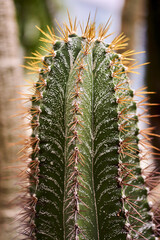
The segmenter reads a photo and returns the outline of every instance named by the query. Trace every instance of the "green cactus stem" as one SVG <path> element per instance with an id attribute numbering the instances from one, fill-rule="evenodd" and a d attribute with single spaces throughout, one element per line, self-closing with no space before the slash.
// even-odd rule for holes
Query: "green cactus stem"
<path id="1" fill-rule="evenodd" d="M 22 151 L 27 155 L 28 167 L 25 181 L 30 181 L 27 190 L 23 216 L 25 228 L 23 232 L 27 239 L 38 240 L 109 240 L 142 239 L 153 240 L 157 239 L 158 233 L 153 212 L 147 201 L 148 192 L 140 166 L 140 160 L 145 158 L 140 149 L 141 144 L 144 148 L 144 141 L 139 139 L 140 132 L 138 126 L 139 117 L 136 112 L 138 106 L 142 108 L 145 103 L 142 101 L 137 104 L 134 99 L 134 94 L 129 85 L 128 72 L 134 72 L 137 65 L 130 63 L 126 66 L 131 56 L 135 54 L 133 50 L 119 54 L 115 51 L 126 48 L 128 39 L 122 34 L 118 36 L 109 44 L 105 43 L 109 28 L 109 24 L 99 26 L 98 37 L 96 38 L 95 22 L 91 22 L 89 18 L 85 28 L 82 28 L 82 36 L 76 35 L 76 20 L 73 24 L 69 15 L 69 26 L 65 24 L 61 31 L 62 38 L 55 37 L 54 32 L 48 27 L 47 33 L 39 29 L 45 37 L 40 40 L 51 45 L 51 49 L 44 49 L 47 53 L 44 57 L 38 52 L 34 53 L 26 68 L 33 73 L 38 73 L 39 79 L 33 87 L 34 92 L 31 96 L 32 105 L 28 111 L 31 117 L 32 134 Z M 149 130 L 142 134 L 148 140 Z M 141 95 L 147 92 L 139 91 Z M 146 143 L 146 148 L 151 145 Z"/>

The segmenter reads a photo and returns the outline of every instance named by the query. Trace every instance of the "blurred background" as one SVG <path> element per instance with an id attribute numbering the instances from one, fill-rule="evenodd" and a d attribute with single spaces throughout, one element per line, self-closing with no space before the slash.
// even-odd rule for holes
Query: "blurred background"
<path id="1" fill-rule="evenodd" d="M 90 12 L 93 19 L 96 11 L 96 24 L 105 23 L 111 15 L 112 23 L 110 33 L 115 31 L 115 34 L 106 40 L 110 43 L 116 35 L 122 32 L 128 36 L 130 40 L 128 45 L 128 49 L 134 49 L 137 51 L 146 51 L 146 53 L 135 55 L 140 64 L 144 62 L 150 62 L 150 64 L 139 69 L 139 75 L 130 76 L 132 87 L 137 89 L 147 85 L 149 91 L 156 91 L 156 94 L 151 95 L 149 101 L 152 103 L 160 103 L 160 56 L 160 0 L 0 0 L 0 240 L 5 240 L 18 239 L 16 232 L 16 223 L 14 220 L 19 210 L 12 199 L 17 195 L 17 188 L 16 175 L 14 166 L 16 162 L 18 147 L 11 147 L 11 142 L 16 142 L 20 135 L 24 134 L 23 128 L 16 130 L 18 124 L 24 120 L 10 117 L 16 114 L 21 101 L 12 101 L 11 99 L 18 98 L 19 89 L 23 88 L 25 78 L 29 78 L 26 73 L 20 66 L 24 61 L 24 56 L 28 56 L 42 45 L 38 40 L 42 34 L 35 28 L 35 24 L 45 31 L 46 25 L 53 26 L 58 36 L 57 25 L 55 19 L 60 23 L 67 21 L 67 8 L 73 20 L 76 16 L 80 22 L 85 23 Z M 155 126 L 154 132 L 160 133 L 160 117 L 150 118 L 150 126 Z M 154 106 L 148 111 L 153 115 L 160 115 L 160 106 Z M 154 145 L 160 149 L 160 140 L 158 137 L 152 139 Z M 160 163 L 158 159 L 154 160 L 157 167 L 157 172 L 160 172 Z"/>

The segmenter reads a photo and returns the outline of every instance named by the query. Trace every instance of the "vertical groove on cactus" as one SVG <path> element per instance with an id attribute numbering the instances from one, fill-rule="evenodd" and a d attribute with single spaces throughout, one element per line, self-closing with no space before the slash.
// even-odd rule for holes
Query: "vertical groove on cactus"
<path id="1" fill-rule="evenodd" d="M 127 63 L 131 60 L 130 56 L 136 54 L 134 51 L 127 50 L 121 55 L 115 52 L 126 47 L 128 39 L 122 34 L 116 37 L 111 44 L 107 44 L 102 41 L 108 37 L 109 22 L 104 26 L 100 25 L 97 40 L 95 36 L 95 21 L 90 23 L 90 16 L 85 28 L 81 27 L 82 31 L 82 37 L 76 36 L 76 19 L 73 24 L 69 15 L 69 26 L 65 24 L 63 28 L 59 26 L 62 38 L 57 38 L 48 26 L 48 34 L 39 29 L 45 37 L 40 40 L 53 45 L 51 49 L 46 48 L 47 54 L 44 58 L 39 52 L 34 53 L 26 68 L 33 73 L 39 73 L 39 79 L 33 88 L 34 93 L 31 95 L 32 105 L 28 111 L 31 116 L 32 135 L 24 144 L 21 159 L 28 163 L 28 167 L 23 178 L 25 184 L 29 182 L 23 201 L 25 211 L 22 215 L 25 239 L 51 240 L 72 239 L 79 240 L 83 239 L 92 240 L 142 239 L 153 240 L 159 236 L 157 210 L 152 207 L 151 212 L 147 201 L 148 191 L 141 173 L 140 160 L 145 160 L 147 152 L 142 152 L 140 147 L 154 149 L 148 141 L 150 136 L 157 136 L 148 130 L 140 131 L 137 124 L 141 117 L 136 114 L 137 107 L 142 107 L 147 104 L 145 99 L 138 103 L 133 99 L 134 94 L 129 85 L 128 72 L 133 72 L 141 65 L 130 64 L 126 67 Z M 142 95 L 148 92 L 141 90 L 136 93 Z M 139 139 L 140 133 L 145 139 Z M 38 65 L 42 62 L 42 68 Z"/>

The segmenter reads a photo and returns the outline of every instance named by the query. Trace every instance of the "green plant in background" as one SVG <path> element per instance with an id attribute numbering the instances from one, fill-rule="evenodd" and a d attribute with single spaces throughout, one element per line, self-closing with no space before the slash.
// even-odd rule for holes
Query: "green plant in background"
<path id="1" fill-rule="evenodd" d="M 128 39 L 122 34 L 118 35 L 109 45 L 103 41 L 109 36 L 108 32 L 110 24 L 108 20 L 107 25 L 100 25 L 98 29 L 98 36 L 96 38 L 95 21 L 91 22 L 89 17 L 85 28 L 81 26 L 82 36 L 76 34 L 77 24 L 72 22 L 69 15 L 69 26 L 65 24 L 60 30 L 61 37 L 56 37 L 53 31 L 48 27 L 47 33 L 40 29 L 44 37 L 39 40 L 49 44 L 46 48 L 47 55 L 43 56 L 38 52 L 34 53 L 26 67 L 31 73 L 39 73 L 39 79 L 34 85 L 32 89 L 33 94 L 28 96 L 33 106 L 25 108 L 24 115 L 29 114 L 32 131 L 31 137 L 22 141 L 24 145 L 22 152 L 21 160 L 27 162 L 28 168 L 21 175 L 25 185 L 25 192 L 21 199 L 24 210 L 22 214 L 22 232 L 26 237 L 25 239 L 52 240 L 71 239 L 103 240 L 144 239 L 151 240 L 158 239 L 158 209 L 152 208 L 152 202 L 147 203 L 147 197 L 150 190 L 146 187 L 150 180 L 155 183 L 153 174 L 145 176 L 140 167 L 140 161 L 147 159 L 148 152 L 155 148 L 149 142 L 149 136 L 154 136 L 150 128 L 140 131 L 138 127 L 138 121 L 144 119 L 146 111 L 141 115 L 136 114 L 137 107 L 143 108 L 146 104 L 146 98 L 137 103 L 134 99 L 134 94 L 129 85 L 128 72 L 135 72 L 135 68 L 141 66 L 130 63 L 135 52 L 131 50 L 119 54 L 115 51 L 126 48 Z M 144 97 L 146 87 L 135 92 L 135 95 Z M 141 133 L 143 139 L 138 138 Z M 147 179 L 146 184 L 143 179 Z"/>
<path id="2" fill-rule="evenodd" d="M 34 51 L 41 45 L 39 41 L 38 42 L 39 37 L 39 33 L 37 33 L 34 29 L 35 23 L 41 27 L 42 28 L 43 28 L 47 25 L 52 25 L 55 14 L 60 7 L 60 4 L 55 0 L 44 0 L 46 1 L 40 0 L 33 0 L 35 1 L 30 0 L 24 1 L 18 0 L 14 0 L 14 2 L 16 9 L 17 18 L 19 26 L 19 35 L 21 43 L 24 48 L 25 52 L 27 55 Z"/>

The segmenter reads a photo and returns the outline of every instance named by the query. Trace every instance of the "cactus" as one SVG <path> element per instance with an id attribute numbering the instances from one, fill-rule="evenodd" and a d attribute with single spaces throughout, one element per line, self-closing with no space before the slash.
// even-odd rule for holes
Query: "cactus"
<path id="1" fill-rule="evenodd" d="M 144 119 L 146 111 L 141 116 L 136 113 L 137 107 L 144 109 L 146 97 L 138 103 L 134 100 L 134 95 L 141 96 L 147 93 L 145 88 L 136 91 L 130 90 L 128 72 L 135 72 L 135 68 L 142 66 L 132 63 L 131 55 L 138 54 L 130 49 L 118 55 L 117 50 L 126 48 L 128 39 L 122 34 L 118 36 L 109 44 L 105 43 L 110 25 L 110 21 L 105 25 L 100 25 L 98 29 L 98 36 L 96 38 L 95 21 L 91 22 L 89 17 L 85 29 L 81 25 L 82 37 L 76 34 L 77 26 L 75 18 L 74 24 L 69 15 L 69 25 L 64 24 L 63 29 L 59 24 L 61 37 L 56 37 L 53 30 L 48 27 L 47 33 L 38 28 L 44 36 L 40 40 L 48 45 L 41 48 L 48 53 L 43 57 L 38 51 L 31 57 L 27 57 L 29 61 L 25 68 L 29 69 L 31 74 L 38 74 L 39 78 L 32 88 L 33 94 L 28 96 L 32 103 L 31 107 L 26 107 L 23 114 L 29 114 L 32 133 L 29 139 L 25 139 L 21 159 L 28 163 L 27 169 L 21 175 L 26 186 L 24 195 L 21 199 L 23 210 L 21 219 L 23 223 L 21 227 L 26 239 L 50 240 L 73 239 L 78 240 L 82 239 L 93 240 L 142 239 L 153 240 L 158 239 L 158 229 L 156 225 L 158 217 L 152 207 L 152 201 L 148 203 L 147 198 L 149 190 L 147 186 L 150 175 L 144 176 L 144 171 L 140 166 L 140 161 L 146 159 L 147 148 L 150 148 L 150 154 L 154 150 L 149 141 L 149 137 L 156 135 L 150 132 L 151 128 L 139 130 L 138 121 Z M 140 133 L 144 138 L 140 140 Z M 156 182 L 152 174 L 152 181 Z M 143 154 L 141 147 L 145 150 Z M 147 178 L 147 182 L 143 179 Z"/>

